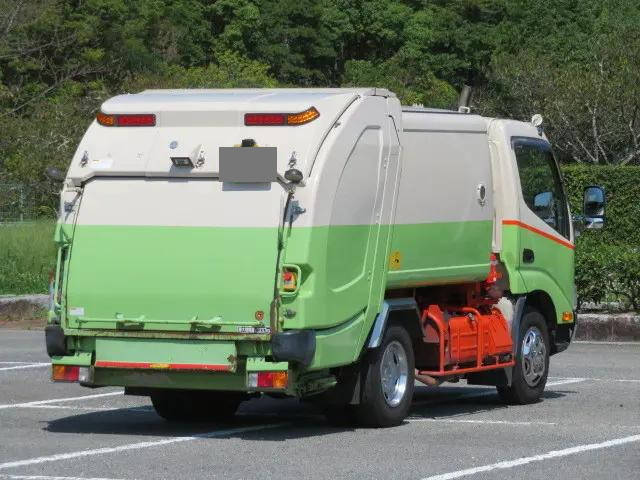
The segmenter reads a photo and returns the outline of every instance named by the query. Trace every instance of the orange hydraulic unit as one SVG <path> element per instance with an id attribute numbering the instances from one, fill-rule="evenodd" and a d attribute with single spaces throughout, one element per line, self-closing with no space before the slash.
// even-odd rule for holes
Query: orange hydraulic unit
<path id="1" fill-rule="evenodd" d="M 434 376 L 444 376 L 464 374 L 514 366 L 512 340 L 507 322 L 500 310 L 494 307 L 478 306 L 483 311 L 470 307 L 447 307 L 444 311 L 437 305 L 429 305 L 422 313 L 422 323 L 426 344 L 438 348 L 438 353 L 430 357 L 437 362 L 437 369 L 424 370 L 419 373 Z"/>

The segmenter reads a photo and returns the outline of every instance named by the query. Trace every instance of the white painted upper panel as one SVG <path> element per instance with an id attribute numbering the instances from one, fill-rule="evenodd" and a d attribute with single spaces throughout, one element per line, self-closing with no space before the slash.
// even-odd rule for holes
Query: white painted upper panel
<path id="1" fill-rule="evenodd" d="M 485 120 L 480 116 L 446 113 L 419 112 L 403 112 L 403 135 L 402 168 L 396 214 L 396 224 L 413 224 L 439 222 L 483 221 L 491 220 L 493 216 L 493 190 L 489 151 Z"/>

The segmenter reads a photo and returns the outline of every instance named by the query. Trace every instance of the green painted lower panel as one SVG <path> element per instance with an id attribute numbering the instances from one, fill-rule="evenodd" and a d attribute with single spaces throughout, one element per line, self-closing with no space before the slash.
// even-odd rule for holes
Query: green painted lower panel
<path id="1" fill-rule="evenodd" d="M 444 222 L 424 224 L 394 225 L 391 249 L 391 255 L 397 255 L 398 259 L 397 265 L 389 270 L 387 288 L 429 285 L 483 280 L 488 275 L 493 225 L 492 221 L 471 221 L 467 222 Z"/>
<path id="2" fill-rule="evenodd" d="M 130 329 L 151 327 L 155 330 L 208 330 L 206 325 L 191 324 L 194 320 L 223 322 L 226 330 L 237 331 L 236 325 L 254 325 L 257 310 L 264 312 L 264 321 L 268 327 L 270 305 L 273 298 L 277 250 L 277 228 L 220 228 L 121 226 L 76 226 L 70 257 L 66 295 L 68 310 L 68 327 L 101 328 L 115 328 L 117 319 L 125 319 L 122 323 Z"/>
<path id="3" fill-rule="evenodd" d="M 510 253 L 504 259 L 509 272 L 511 291 L 516 294 L 523 294 L 536 291 L 541 291 L 547 293 L 554 304 L 556 311 L 557 322 L 561 324 L 563 312 L 571 312 L 574 308 L 574 250 L 568 247 L 529 230 L 515 225 L 503 225 L 503 250 Z M 532 250 L 535 256 L 533 263 L 524 263 L 520 261 L 519 254 L 526 248 Z"/>
<path id="4" fill-rule="evenodd" d="M 135 363 L 183 364 L 215 365 L 228 367 L 231 371 L 235 371 L 237 362 L 237 352 L 234 342 L 165 339 L 115 338 L 97 337 L 95 344 L 95 357 L 96 361 Z"/>
<path id="5" fill-rule="evenodd" d="M 55 365 L 86 366 L 87 367 L 91 366 L 92 358 L 92 352 L 75 352 L 75 355 L 63 356 L 56 356 L 52 357 L 52 364 Z"/>
<path id="6" fill-rule="evenodd" d="M 360 334 L 365 323 L 365 313 L 363 312 L 342 325 L 329 329 L 316 331 L 316 353 L 313 362 L 307 370 L 316 370 L 350 364 L 357 360 L 360 352 L 358 345 Z"/>

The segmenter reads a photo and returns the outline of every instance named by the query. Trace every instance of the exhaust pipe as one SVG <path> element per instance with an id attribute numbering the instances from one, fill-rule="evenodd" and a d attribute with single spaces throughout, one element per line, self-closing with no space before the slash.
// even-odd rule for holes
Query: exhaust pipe
<path id="1" fill-rule="evenodd" d="M 458 102 L 458 112 L 463 113 L 470 113 L 471 110 L 470 105 L 473 91 L 471 86 L 464 85 L 461 91 Z"/>
<path id="2" fill-rule="evenodd" d="M 431 386 L 436 386 L 440 385 L 443 381 L 443 379 L 438 379 L 428 375 L 424 374 L 421 374 L 416 368 L 414 375 L 415 380 L 417 380 L 426 385 Z"/>

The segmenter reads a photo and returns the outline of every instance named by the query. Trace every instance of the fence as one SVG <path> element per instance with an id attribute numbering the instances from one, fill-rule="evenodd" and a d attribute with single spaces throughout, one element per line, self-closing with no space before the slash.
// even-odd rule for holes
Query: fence
<path id="1" fill-rule="evenodd" d="M 22 222 L 35 220 L 44 217 L 51 217 L 55 215 L 55 205 L 56 199 L 51 186 L 40 183 L 29 184 L 17 183 L 6 183 L 0 183 L 0 224 L 5 223 Z"/>

